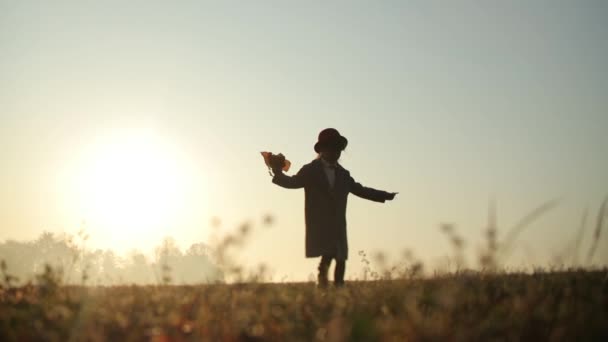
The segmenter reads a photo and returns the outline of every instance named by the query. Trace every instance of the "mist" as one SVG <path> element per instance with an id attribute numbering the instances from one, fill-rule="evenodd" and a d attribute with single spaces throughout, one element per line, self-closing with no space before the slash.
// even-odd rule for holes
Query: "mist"
<path id="1" fill-rule="evenodd" d="M 29 241 L 6 240 L 0 244 L 0 258 L 2 262 L 5 283 L 24 284 L 34 281 L 43 274 L 51 272 L 63 283 L 82 285 L 107 285 L 130 284 L 144 285 L 159 284 L 194 284 L 222 282 L 225 275 L 215 261 L 214 251 L 206 244 L 201 242 L 194 243 L 184 250 L 180 249 L 173 238 L 167 236 L 155 247 L 151 256 L 135 248 L 124 256 L 110 249 L 89 249 L 86 244 L 88 237 L 87 232 L 81 231 L 75 235 L 45 231 L 36 239 Z"/>

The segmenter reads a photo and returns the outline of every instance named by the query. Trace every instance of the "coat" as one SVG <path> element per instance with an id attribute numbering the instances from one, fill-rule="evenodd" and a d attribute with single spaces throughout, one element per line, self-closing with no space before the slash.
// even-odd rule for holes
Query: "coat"
<path id="1" fill-rule="evenodd" d="M 341 260 L 347 260 L 348 252 L 346 215 L 347 200 L 350 193 L 362 198 L 378 202 L 383 202 L 389 198 L 390 193 L 363 186 L 351 177 L 350 172 L 338 164 L 336 168 L 335 186 L 331 189 L 321 159 L 316 159 L 301 168 L 296 175 L 289 176 L 280 172 L 276 172 L 271 182 L 285 188 L 292 189 L 305 188 L 305 252 L 307 258 L 318 257 L 324 255 L 329 255 Z"/>

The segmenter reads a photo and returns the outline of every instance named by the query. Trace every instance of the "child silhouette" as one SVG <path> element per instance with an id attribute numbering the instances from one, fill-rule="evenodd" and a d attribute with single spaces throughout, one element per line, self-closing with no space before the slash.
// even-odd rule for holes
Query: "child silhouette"
<path id="1" fill-rule="evenodd" d="M 352 178 L 349 171 L 343 168 L 338 162 L 342 152 L 348 144 L 348 140 L 335 129 L 328 128 L 321 131 L 314 149 L 318 154 L 318 158 L 303 166 L 296 175 L 288 176 L 283 173 L 282 165 L 272 166 L 274 175 L 272 182 L 284 188 L 293 189 L 305 188 L 305 223 L 306 229 L 305 240 L 306 258 L 321 257 L 318 269 L 318 286 L 324 288 L 328 286 L 328 271 L 332 260 L 336 261 L 334 276 L 334 285 L 339 286 L 344 285 L 345 263 L 348 257 L 348 249 L 346 223 L 346 216 L 347 198 L 350 193 L 362 198 L 378 202 L 383 202 L 394 199 L 396 193 L 391 193 L 363 186 Z"/>

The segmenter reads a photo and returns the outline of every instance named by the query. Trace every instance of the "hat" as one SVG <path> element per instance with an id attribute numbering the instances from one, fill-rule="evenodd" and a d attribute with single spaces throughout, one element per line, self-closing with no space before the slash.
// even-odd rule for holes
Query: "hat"
<path id="1" fill-rule="evenodd" d="M 329 128 L 322 130 L 319 134 L 318 138 L 318 142 L 314 146 L 315 152 L 319 153 L 322 146 L 330 146 L 338 148 L 340 150 L 344 150 L 348 144 L 348 140 L 343 136 L 342 137 L 337 130 L 333 128 Z"/>

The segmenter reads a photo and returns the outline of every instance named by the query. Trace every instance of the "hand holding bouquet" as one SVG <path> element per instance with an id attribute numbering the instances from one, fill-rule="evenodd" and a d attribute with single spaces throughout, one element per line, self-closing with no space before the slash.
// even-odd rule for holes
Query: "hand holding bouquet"
<path id="1" fill-rule="evenodd" d="M 269 169 L 269 174 L 271 169 L 274 174 L 281 171 L 288 171 L 291 165 L 290 161 L 285 159 L 284 155 L 280 153 L 278 155 L 270 152 L 260 152 L 263 157 L 266 165 Z"/>

